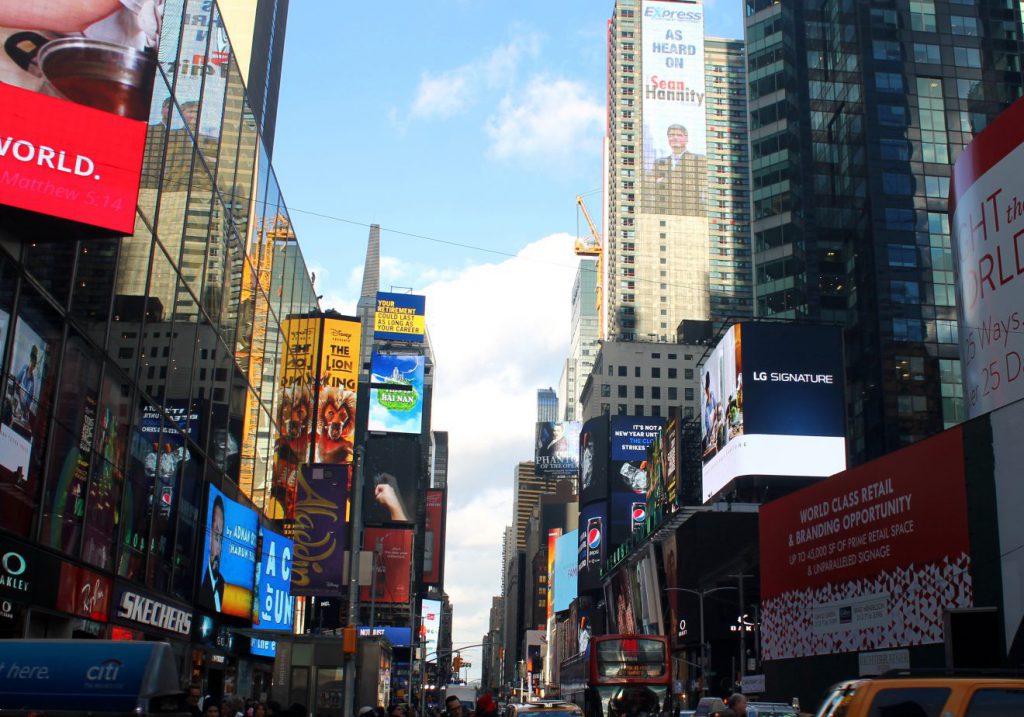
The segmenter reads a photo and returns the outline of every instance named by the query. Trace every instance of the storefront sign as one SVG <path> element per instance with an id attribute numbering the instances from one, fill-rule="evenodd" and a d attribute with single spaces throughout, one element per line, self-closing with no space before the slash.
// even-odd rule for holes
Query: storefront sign
<path id="1" fill-rule="evenodd" d="M 118 584 L 115 591 L 115 619 L 131 624 L 146 626 L 177 635 L 189 636 L 192 626 L 193 612 L 169 603 L 160 598 L 131 586 Z"/>
<path id="2" fill-rule="evenodd" d="M 43 607 L 57 608 L 55 601 L 58 590 L 61 562 L 57 557 L 35 548 L 31 547 L 11 538 L 0 536 L 0 599 L 31 603 Z"/>
<path id="3" fill-rule="evenodd" d="M 109 578 L 94 571 L 68 562 L 62 562 L 60 572 L 60 584 L 56 600 L 56 606 L 58 610 L 100 622 L 108 622 L 109 610 L 113 582 Z"/>

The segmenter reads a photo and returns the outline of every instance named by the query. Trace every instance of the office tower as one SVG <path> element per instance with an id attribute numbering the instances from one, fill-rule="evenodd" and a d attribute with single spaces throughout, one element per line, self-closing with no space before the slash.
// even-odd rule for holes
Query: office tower
<path id="1" fill-rule="evenodd" d="M 555 391 L 551 388 L 537 390 L 537 421 L 555 421 L 559 420 L 558 411 L 558 397 Z"/>
<path id="2" fill-rule="evenodd" d="M 746 1 L 756 315 L 767 318 L 835 322 L 846 326 L 849 459 L 855 465 L 960 422 L 963 416 L 952 265 L 947 213 L 950 167 L 964 145 L 1021 92 L 1021 10 L 1018 3 L 929 1 L 848 4 L 830 1 L 811 6 L 791 0 L 750 0 Z"/>
<path id="3" fill-rule="evenodd" d="M 629 341 L 668 341 L 682 320 L 726 319 L 749 313 L 749 248 L 745 240 L 746 155 L 742 148 L 746 126 L 741 62 L 742 42 L 704 39 L 703 4 L 642 0 L 617 0 L 609 27 L 607 144 L 604 307 L 608 338 Z"/>
<path id="4" fill-rule="evenodd" d="M 432 472 L 431 481 L 431 487 L 437 489 L 443 489 L 447 488 L 447 483 L 449 452 L 449 439 L 447 431 L 431 431 L 432 447 L 432 453 L 431 468 Z"/>
<path id="5" fill-rule="evenodd" d="M 538 476 L 535 470 L 535 463 L 531 461 L 517 463 L 514 474 L 514 496 L 513 515 L 514 521 L 513 530 L 516 550 L 525 551 L 528 534 L 528 525 L 531 512 L 539 503 L 542 496 L 555 494 L 558 490 L 560 485 L 570 481 L 553 480 Z"/>
<path id="6" fill-rule="evenodd" d="M 581 259 L 573 286 L 570 343 L 570 354 L 563 369 L 564 383 L 560 398 L 563 409 L 560 413 L 560 418 L 567 420 L 580 420 L 581 413 L 580 394 L 584 383 L 592 370 L 598 349 L 597 276 L 598 262 L 593 259 Z"/>

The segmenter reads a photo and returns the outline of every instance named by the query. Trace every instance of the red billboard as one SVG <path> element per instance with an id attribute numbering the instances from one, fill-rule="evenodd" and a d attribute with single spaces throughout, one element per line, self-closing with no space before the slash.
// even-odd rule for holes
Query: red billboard
<path id="1" fill-rule="evenodd" d="M 826 480 L 760 508 L 761 587 L 763 602 L 762 638 L 764 659 L 777 659 L 943 642 L 943 610 L 972 606 L 973 596 L 970 568 L 962 431 L 954 428 L 932 438 Z"/>
<path id="2" fill-rule="evenodd" d="M 424 554 L 423 579 L 426 584 L 441 584 L 443 575 L 443 561 L 445 521 L 445 490 L 431 489 L 426 492 L 425 539 Z"/>
<path id="3" fill-rule="evenodd" d="M 363 550 L 373 553 L 373 585 L 361 587 L 360 600 L 367 604 L 372 600 L 378 603 L 408 603 L 410 599 L 410 589 L 413 537 L 412 529 L 374 528 L 364 529 Z"/>
<path id="4" fill-rule="evenodd" d="M 0 37 L 4 45 L 0 57 L 0 203 L 126 233 L 132 233 L 154 78 L 162 12 L 151 3 L 94 3 L 24 2 L 12 2 L 0 15 Z"/>

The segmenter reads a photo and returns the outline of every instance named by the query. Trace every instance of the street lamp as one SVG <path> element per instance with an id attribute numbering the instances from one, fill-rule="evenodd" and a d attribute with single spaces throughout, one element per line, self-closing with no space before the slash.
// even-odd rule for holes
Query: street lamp
<path id="1" fill-rule="evenodd" d="M 704 612 L 704 596 L 717 592 L 728 590 L 736 590 L 736 587 L 728 586 L 723 586 L 700 591 L 692 589 L 668 587 L 664 588 L 665 592 L 674 591 L 689 593 L 697 596 L 699 600 L 700 639 L 701 661 L 701 673 L 702 681 L 700 695 L 702 699 L 706 695 L 707 683 L 707 669 Z"/>

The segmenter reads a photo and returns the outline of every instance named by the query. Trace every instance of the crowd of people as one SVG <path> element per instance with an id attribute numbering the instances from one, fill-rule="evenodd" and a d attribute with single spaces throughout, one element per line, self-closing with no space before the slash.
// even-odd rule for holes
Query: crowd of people
<path id="1" fill-rule="evenodd" d="M 220 698 L 210 695 L 203 696 L 200 686 L 192 685 L 188 690 L 187 700 L 192 717 L 306 717 L 306 709 L 300 705 L 294 705 L 286 708 L 272 701 L 266 703 L 233 695 L 227 695 Z"/>
<path id="2" fill-rule="evenodd" d="M 386 709 L 381 706 L 362 706 L 358 712 L 358 717 L 498 717 L 498 705 L 490 693 L 484 693 L 477 701 L 476 705 L 469 710 L 456 695 L 448 696 L 443 705 L 435 704 L 429 704 L 421 711 L 410 705 L 403 703 L 396 703 Z"/>

